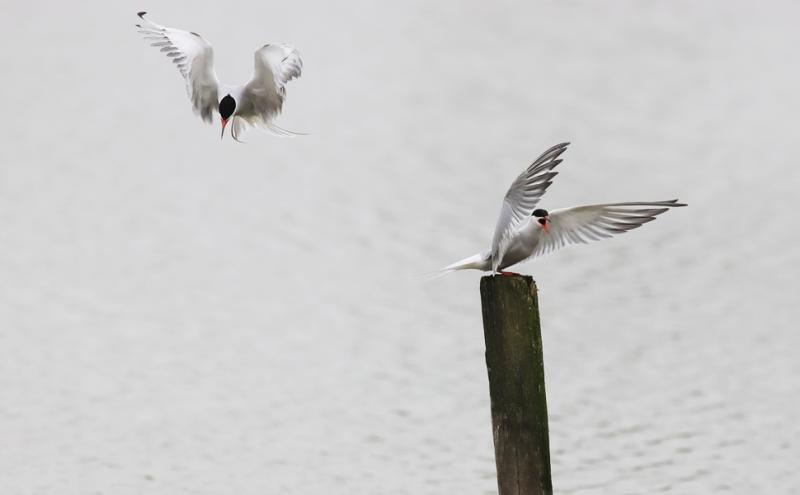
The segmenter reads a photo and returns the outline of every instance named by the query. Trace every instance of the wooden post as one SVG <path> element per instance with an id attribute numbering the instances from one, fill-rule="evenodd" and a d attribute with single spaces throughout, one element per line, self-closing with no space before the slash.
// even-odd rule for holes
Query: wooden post
<path id="1" fill-rule="evenodd" d="M 545 389 L 542 345 L 536 285 L 531 276 L 483 276 L 480 284 L 491 406 L 499 495 L 552 495 L 552 488 L 549 451 L 548 422 Z"/>

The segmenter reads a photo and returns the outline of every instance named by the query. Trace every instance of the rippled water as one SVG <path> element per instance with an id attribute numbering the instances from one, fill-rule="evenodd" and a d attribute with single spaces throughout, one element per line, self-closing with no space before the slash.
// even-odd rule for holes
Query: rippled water
<path id="1" fill-rule="evenodd" d="M 574 142 L 543 208 L 587 202 L 680 198 L 691 204 L 623 238 L 574 248 L 526 266 L 541 289 L 554 485 L 560 494 L 723 493 L 793 493 L 800 488 L 800 367 L 796 276 L 800 262 L 794 206 L 800 179 L 796 121 L 800 110 L 795 3 L 703 2 L 388 2 L 196 3 L 151 7 L 154 20 L 200 32 L 215 45 L 218 74 L 229 83 L 249 77 L 254 49 L 270 39 L 298 45 L 305 61 L 304 76 L 291 84 L 282 126 L 312 134 L 290 141 L 252 134 L 246 146 L 224 141 L 191 114 L 178 73 L 132 29 L 139 6 L 95 1 L 82 4 L 27 2 L 8 6 L 0 59 L 5 68 L 0 179 L 0 485 L 7 494 L 494 494 L 496 490 L 477 273 L 460 273 L 427 283 L 419 275 L 486 247 L 506 185 L 534 156 L 561 139 Z"/>

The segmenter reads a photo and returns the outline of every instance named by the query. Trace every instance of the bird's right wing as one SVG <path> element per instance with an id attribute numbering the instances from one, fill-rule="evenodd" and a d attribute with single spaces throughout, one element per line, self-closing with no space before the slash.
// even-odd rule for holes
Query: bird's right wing
<path id="1" fill-rule="evenodd" d="M 187 92 L 192 103 L 194 111 L 205 121 L 211 123 L 214 112 L 218 109 L 218 89 L 219 83 L 213 65 L 213 50 L 210 44 L 198 34 L 178 29 L 161 26 L 145 18 L 146 12 L 137 13 L 144 23 L 136 25 L 146 40 L 152 41 L 152 46 L 158 47 L 175 63 L 186 82 Z"/>
<path id="2" fill-rule="evenodd" d="M 549 215 L 549 232 L 540 231 L 536 247 L 530 257 L 540 256 L 554 251 L 566 245 L 582 243 L 611 237 L 615 234 L 620 234 L 637 228 L 644 224 L 654 220 L 656 216 L 661 214 L 673 207 L 681 207 L 687 205 L 674 200 L 667 201 L 615 203 L 582 206 L 562 209 L 551 211 Z"/>
<path id="3" fill-rule="evenodd" d="M 558 157 L 566 150 L 569 143 L 565 142 L 552 147 L 539 156 L 511 185 L 505 196 L 492 241 L 492 270 L 496 272 L 499 264 L 513 234 L 522 221 L 530 217 L 537 204 L 558 173 L 551 170 L 563 161 Z"/>
<path id="4" fill-rule="evenodd" d="M 286 93 L 285 86 L 287 82 L 301 75 L 303 65 L 298 51 L 290 45 L 281 43 L 273 43 L 265 45 L 254 53 L 254 74 L 251 80 L 245 85 L 245 94 L 258 121 L 250 124 L 257 125 L 277 135 L 291 135 L 296 134 L 280 129 L 272 123 L 272 119 L 281 111 Z"/>
<path id="5" fill-rule="evenodd" d="M 303 64 L 297 49 L 285 43 L 268 43 L 255 52 L 254 75 L 249 84 L 253 89 L 272 89 L 285 95 L 285 84 L 295 78 L 300 77 Z"/>

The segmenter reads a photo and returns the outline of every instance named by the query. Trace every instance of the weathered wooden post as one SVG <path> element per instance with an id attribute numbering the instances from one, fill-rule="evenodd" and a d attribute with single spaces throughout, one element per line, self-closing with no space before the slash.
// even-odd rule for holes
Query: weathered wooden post
<path id="1" fill-rule="evenodd" d="M 545 389 L 542 345 L 536 285 L 531 276 L 483 276 L 480 284 L 491 406 L 499 495 L 552 495 L 552 488 L 549 449 L 548 422 Z"/>

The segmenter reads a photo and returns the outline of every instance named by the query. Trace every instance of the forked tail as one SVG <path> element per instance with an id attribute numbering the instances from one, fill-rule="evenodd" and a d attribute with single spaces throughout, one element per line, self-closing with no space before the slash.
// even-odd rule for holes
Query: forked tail
<path id="1" fill-rule="evenodd" d="M 280 127 L 271 121 L 261 122 L 260 128 L 264 131 L 275 136 L 280 137 L 291 137 L 302 136 L 309 135 L 306 133 L 290 131 L 286 129 Z"/>

